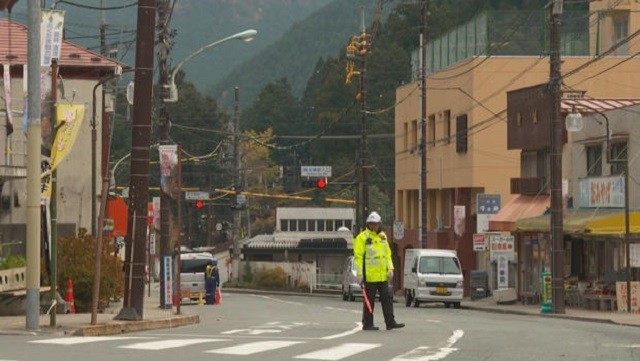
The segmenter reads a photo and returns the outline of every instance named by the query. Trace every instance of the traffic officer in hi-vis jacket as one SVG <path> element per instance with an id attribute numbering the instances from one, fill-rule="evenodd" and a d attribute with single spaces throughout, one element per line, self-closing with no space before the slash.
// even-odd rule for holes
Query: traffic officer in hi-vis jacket
<path id="1" fill-rule="evenodd" d="M 376 293 L 379 293 L 384 317 L 387 330 L 402 328 L 404 324 L 396 322 L 393 311 L 393 306 L 387 281 L 392 278 L 394 269 L 391 251 L 386 235 L 381 229 L 381 217 L 377 212 L 373 212 L 367 217 L 365 230 L 356 236 L 353 242 L 354 258 L 357 271 L 358 281 L 363 288 L 364 292 L 362 325 L 364 330 L 379 330 L 374 324 L 373 313 Z"/>

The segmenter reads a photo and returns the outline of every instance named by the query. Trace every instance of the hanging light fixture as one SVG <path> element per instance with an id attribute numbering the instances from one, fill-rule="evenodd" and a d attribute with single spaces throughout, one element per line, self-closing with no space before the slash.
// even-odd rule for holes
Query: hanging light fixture
<path id="1" fill-rule="evenodd" d="M 578 112 L 576 111 L 575 106 L 573 104 L 571 112 L 566 116 L 565 120 L 565 124 L 567 131 L 572 132 L 578 132 L 582 130 L 583 128 L 583 119 L 582 115 Z"/>

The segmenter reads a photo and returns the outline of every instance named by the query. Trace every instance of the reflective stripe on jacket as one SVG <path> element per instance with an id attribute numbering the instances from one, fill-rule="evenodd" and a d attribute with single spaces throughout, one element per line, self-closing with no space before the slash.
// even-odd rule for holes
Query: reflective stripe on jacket
<path id="1" fill-rule="evenodd" d="M 387 271 L 394 269 L 391 255 L 391 251 L 385 232 L 375 233 L 367 228 L 364 231 L 357 235 L 353 242 L 354 259 L 358 276 L 363 276 L 363 266 L 364 268 L 366 282 L 382 282 L 387 281 Z"/>

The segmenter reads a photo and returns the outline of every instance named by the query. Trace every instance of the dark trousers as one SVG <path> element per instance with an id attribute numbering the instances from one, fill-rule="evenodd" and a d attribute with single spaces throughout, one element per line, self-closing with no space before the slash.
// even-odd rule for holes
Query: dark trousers
<path id="1" fill-rule="evenodd" d="M 373 311 L 375 310 L 374 305 L 377 292 L 380 296 L 384 318 L 386 326 L 395 325 L 395 320 L 393 312 L 393 306 L 387 282 L 365 282 L 364 287 L 365 287 L 365 291 L 369 300 Z M 363 299 L 363 315 L 362 319 L 363 327 L 374 326 L 374 321 L 373 312 L 370 313 L 366 305 L 366 303 Z"/>
<path id="2" fill-rule="evenodd" d="M 217 287 L 216 280 L 212 278 L 206 278 L 205 281 L 205 287 L 206 291 L 205 298 L 205 303 L 213 305 L 215 301 L 216 285 Z"/>

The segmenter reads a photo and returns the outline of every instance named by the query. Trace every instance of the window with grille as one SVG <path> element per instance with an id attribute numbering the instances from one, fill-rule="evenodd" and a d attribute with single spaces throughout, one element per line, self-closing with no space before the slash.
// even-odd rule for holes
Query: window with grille
<path id="1" fill-rule="evenodd" d="M 617 142 L 611 144 L 611 175 L 621 174 L 624 172 L 625 164 L 627 157 L 627 142 Z"/>

